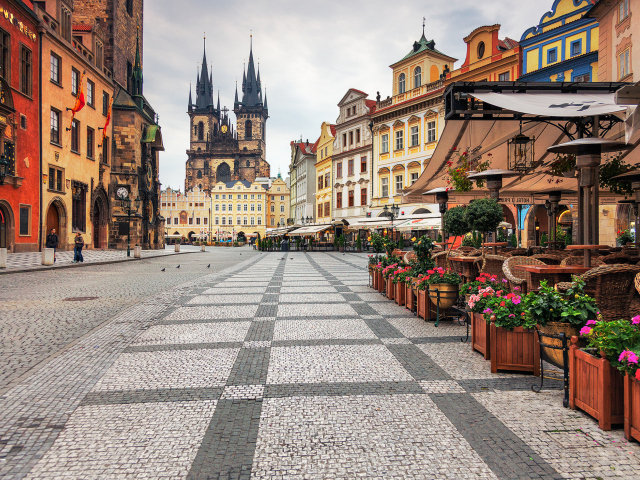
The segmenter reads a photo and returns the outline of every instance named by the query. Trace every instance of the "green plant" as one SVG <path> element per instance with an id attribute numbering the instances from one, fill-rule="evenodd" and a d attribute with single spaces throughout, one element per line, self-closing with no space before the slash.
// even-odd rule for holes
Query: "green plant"
<path id="1" fill-rule="evenodd" d="M 518 240 L 516 234 L 512 234 L 510 237 L 510 244 L 513 248 L 517 248 L 518 246 Z"/>
<path id="2" fill-rule="evenodd" d="M 482 235 L 477 232 L 474 229 L 473 234 L 474 245 L 477 249 L 481 248 L 482 244 Z"/>
<path id="3" fill-rule="evenodd" d="M 465 216 L 465 207 L 461 206 L 457 206 L 449 209 L 444 215 L 444 227 L 446 232 L 457 237 L 459 236 L 463 236 L 471 231 L 469 224 Z"/>
<path id="4" fill-rule="evenodd" d="M 339 241 L 338 237 L 334 235 L 333 241 L 334 249 L 335 250 L 337 251 L 339 247 Z"/>
<path id="5" fill-rule="evenodd" d="M 439 267 L 431 270 L 428 270 L 426 275 L 419 277 L 418 289 L 423 290 L 429 285 L 440 284 L 460 285 L 462 278 L 456 273 Z"/>
<path id="6" fill-rule="evenodd" d="M 640 316 L 634 317 L 631 321 L 625 320 L 619 320 L 606 322 L 599 317 L 598 320 L 589 320 L 579 333 L 587 339 L 588 347 L 595 350 L 594 353 L 602 355 L 609 360 L 612 365 L 617 368 L 621 366 L 620 355 L 624 351 L 640 347 L 640 330 L 637 325 L 640 325 Z"/>
<path id="7" fill-rule="evenodd" d="M 546 173 L 556 176 L 563 176 L 564 173 L 574 171 L 576 167 L 576 156 L 573 154 L 556 154 L 555 160 L 551 163 L 550 168 Z"/>
<path id="8" fill-rule="evenodd" d="M 399 283 L 406 283 L 408 278 L 412 277 L 412 268 L 409 264 L 409 266 L 405 266 L 401 267 L 394 271 L 391 277 L 392 283 L 396 284 Z"/>
<path id="9" fill-rule="evenodd" d="M 567 322 L 574 326 L 581 327 L 585 325 L 589 319 L 597 318 L 597 307 L 595 299 L 585 294 L 584 289 L 585 281 L 577 277 L 574 277 L 572 286 L 566 292 L 564 298 L 564 307 L 561 316 L 563 322 Z"/>
<path id="10" fill-rule="evenodd" d="M 431 257 L 431 253 L 434 247 L 432 239 L 425 235 L 421 237 L 416 241 L 414 237 L 413 250 L 417 258 L 417 261 L 421 266 L 424 271 L 434 266 L 434 262 Z"/>
<path id="11" fill-rule="evenodd" d="M 569 227 L 568 228 L 564 238 L 565 246 L 571 245 L 572 243 L 572 229 L 573 228 Z"/>
<path id="12" fill-rule="evenodd" d="M 483 312 L 486 320 L 490 321 L 492 316 L 495 316 L 495 326 L 511 330 L 517 327 L 524 327 L 530 329 L 535 327 L 535 322 L 533 325 L 528 322 L 521 296 L 516 293 L 510 293 L 504 296 L 501 295 L 500 292 L 496 292 L 496 296 L 492 296 L 487 298 Z"/>
<path id="13" fill-rule="evenodd" d="M 300 237 L 296 237 L 296 249 L 299 250 L 300 248 L 301 243 L 301 239 Z"/>
<path id="14" fill-rule="evenodd" d="M 397 243 L 393 241 L 390 237 L 382 237 L 385 239 L 383 240 L 384 248 L 385 252 L 390 256 L 394 250 L 398 247 Z"/>
<path id="15" fill-rule="evenodd" d="M 341 248 L 345 246 L 346 240 L 345 236 L 342 233 L 337 239 L 338 244 Z"/>
<path id="16" fill-rule="evenodd" d="M 461 241 L 462 246 L 473 247 L 475 248 L 475 242 L 472 233 L 468 233 L 463 237 L 462 242 Z"/>
<path id="17" fill-rule="evenodd" d="M 374 232 L 370 234 L 369 240 L 373 249 L 374 253 L 381 253 L 385 251 L 384 241 L 385 243 L 384 237 Z"/>
<path id="18" fill-rule="evenodd" d="M 401 234 L 398 243 L 398 248 L 402 250 L 405 246 L 404 241 L 404 235 Z"/>
<path id="19" fill-rule="evenodd" d="M 358 251 L 362 250 L 362 243 L 360 235 L 357 235 L 356 240 L 356 248 Z"/>
<path id="20" fill-rule="evenodd" d="M 531 325 L 539 325 L 544 326 L 551 322 L 562 322 L 561 316 L 564 306 L 563 297 L 558 291 L 548 285 L 547 281 L 545 280 L 540 282 L 540 289 L 536 292 L 531 292 L 524 297 L 523 302 L 525 309 L 526 322 Z"/>
<path id="21" fill-rule="evenodd" d="M 623 246 L 627 244 L 627 243 L 631 243 L 635 242 L 635 238 L 634 235 L 630 232 L 631 231 L 627 229 L 625 230 L 621 230 L 617 231 L 617 237 L 616 235 L 617 244 L 621 246 Z"/>
<path id="22" fill-rule="evenodd" d="M 638 165 L 629 165 L 622 162 L 622 153 L 610 155 L 602 164 L 599 169 L 599 181 L 601 189 L 607 189 L 615 194 L 627 196 L 633 195 L 633 190 L 630 182 L 620 182 L 612 179 L 616 176 L 631 171 L 638 170 Z"/>
<path id="23" fill-rule="evenodd" d="M 456 151 L 457 159 L 448 161 L 447 164 L 447 171 L 448 175 L 447 184 L 452 188 L 458 192 L 467 192 L 473 190 L 473 182 L 468 178 L 469 172 L 481 172 L 489 169 L 489 161 L 482 161 L 482 156 L 473 158 L 473 155 L 482 147 L 478 147 L 471 152 L 465 151 L 460 154 L 455 146 L 453 151 Z M 484 180 L 477 179 L 475 185 L 479 188 L 483 188 L 484 184 Z"/>
<path id="24" fill-rule="evenodd" d="M 541 237 L 540 242 L 541 246 L 545 247 L 546 245 L 547 247 L 548 237 L 545 231 Z"/>
<path id="25" fill-rule="evenodd" d="M 464 217 L 466 221 L 472 229 L 484 234 L 495 231 L 503 219 L 503 214 L 502 205 L 495 200 L 491 199 L 480 199 L 471 202 L 466 208 Z"/>
<path id="26" fill-rule="evenodd" d="M 437 243 L 442 243 L 443 239 L 441 234 L 439 233 L 437 237 Z"/>

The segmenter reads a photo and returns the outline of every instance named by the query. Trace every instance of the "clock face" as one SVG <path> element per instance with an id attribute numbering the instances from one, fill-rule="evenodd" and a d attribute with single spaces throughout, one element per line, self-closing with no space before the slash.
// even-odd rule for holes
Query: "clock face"
<path id="1" fill-rule="evenodd" d="M 126 199 L 128 196 L 128 190 L 124 187 L 120 187 L 117 191 L 117 196 L 121 199 Z"/>
<path id="2" fill-rule="evenodd" d="M 147 178 L 147 184 L 150 191 L 153 184 L 153 171 L 152 167 L 151 162 L 147 162 L 146 174 Z"/>
<path id="3" fill-rule="evenodd" d="M 227 133 L 228 127 L 225 125 L 224 124 L 221 128 L 222 133 Z"/>

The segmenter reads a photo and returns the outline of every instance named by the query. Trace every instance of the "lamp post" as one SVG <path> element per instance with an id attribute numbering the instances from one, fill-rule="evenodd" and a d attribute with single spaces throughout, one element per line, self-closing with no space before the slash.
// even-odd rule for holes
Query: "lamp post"
<path id="1" fill-rule="evenodd" d="M 637 246 L 640 242 L 638 238 L 640 225 L 640 221 L 638 209 L 640 202 L 640 171 L 631 171 L 611 178 L 614 180 L 621 182 L 627 182 L 631 183 L 631 187 L 634 191 L 634 200 L 627 202 L 632 203 L 635 220 L 635 236 L 636 234 L 635 242 Z"/>
<path id="2" fill-rule="evenodd" d="M 127 241 L 127 257 L 130 257 L 130 223 L 131 215 L 137 213 L 141 203 L 141 201 L 139 197 L 136 198 L 133 203 L 136 209 L 132 209 L 131 206 L 132 203 L 130 197 L 120 199 L 120 205 L 123 209 L 127 215 L 128 222 Z"/>
<path id="3" fill-rule="evenodd" d="M 7 171 L 9 166 L 9 162 L 4 154 L 0 157 L 0 185 L 4 185 L 4 180 L 8 172 Z"/>
<path id="4" fill-rule="evenodd" d="M 384 206 L 383 211 L 383 215 L 390 218 L 391 220 L 391 235 L 394 242 L 395 238 L 393 230 L 393 222 L 395 218 L 397 218 L 399 212 L 399 208 L 396 204 L 392 204 L 390 208 L 386 205 Z"/>
<path id="5" fill-rule="evenodd" d="M 548 190 L 536 192 L 532 195 L 543 195 L 548 194 L 549 199 L 545 201 L 545 209 L 547 210 L 547 214 L 549 218 L 549 239 L 548 244 L 553 249 L 557 249 L 557 216 L 560 211 L 560 202 L 562 198 L 562 195 L 569 195 L 577 193 L 573 190 L 565 190 L 552 189 Z"/>

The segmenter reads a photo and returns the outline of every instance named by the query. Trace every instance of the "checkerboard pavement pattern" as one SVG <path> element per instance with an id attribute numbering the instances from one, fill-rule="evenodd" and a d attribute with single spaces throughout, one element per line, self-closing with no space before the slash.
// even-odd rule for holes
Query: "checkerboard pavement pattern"
<path id="1" fill-rule="evenodd" d="M 37 479 L 78 478 L 301 479 L 311 478 L 534 479 L 640 478 L 640 445 L 625 441 L 621 431 L 601 432 L 587 415 L 562 408 L 561 384 L 534 394 L 530 387 L 539 379 L 515 374 L 491 375 L 488 364 L 464 342 L 467 328 L 454 322 L 428 323 L 369 289 L 365 255 L 354 254 L 263 253 L 234 267 L 163 293 L 118 316 L 103 328 L 74 345 L 27 380 L 0 397 L 0 477 Z"/>

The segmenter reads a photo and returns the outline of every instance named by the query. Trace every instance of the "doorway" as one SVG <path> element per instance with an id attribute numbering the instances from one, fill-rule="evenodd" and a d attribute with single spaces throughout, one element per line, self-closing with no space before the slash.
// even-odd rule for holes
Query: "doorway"
<path id="1" fill-rule="evenodd" d="M 56 233 L 60 236 L 61 235 L 60 226 L 60 219 L 58 210 L 54 204 L 51 204 L 48 209 L 47 214 L 47 235 L 52 229 L 56 229 Z"/>
<path id="2" fill-rule="evenodd" d="M 7 248 L 7 242 L 8 220 L 3 208 L 0 206 L 0 248 Z"/>
<path id="3" fill-rule="evenodd" d="M 106 209 L 105 202 L 99 197 L 94 203 L 92 215 L 92 241 L 94 249 L 107 248 L 107 224 L 105 216 L 106 214 Z"/>

